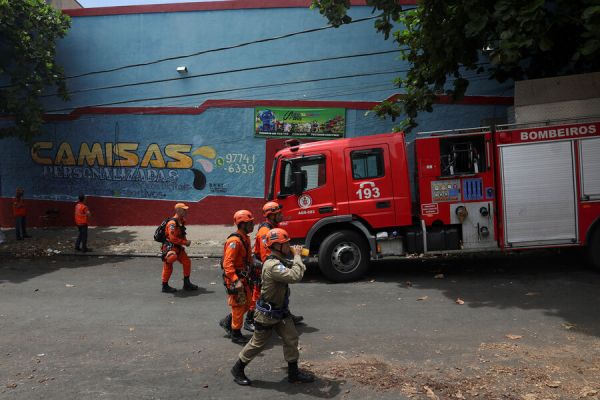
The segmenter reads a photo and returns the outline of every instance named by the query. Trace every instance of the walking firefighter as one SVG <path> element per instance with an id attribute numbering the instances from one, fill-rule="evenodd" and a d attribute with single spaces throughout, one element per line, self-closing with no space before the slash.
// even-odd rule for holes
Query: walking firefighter
<path id="1" fill-rule="evenodd" d="M 289 236 L 285 230 L 278 228 L 270 229 L 267 239 L 267 245 L 272 251 L 263 265 L 261 295 L 256 305 L 255 329 L 252 337 L 239 354 L 239 358 L 231 371 L 235 382 L 240 385 L 250 385 L 251 381 L 246 377 L 244 368 L 264 349 L 274 330 L 282 339 L 284 357 L 288 364 L 288 381 L 292 383 L 306 383 L 314 381 L 314 377 L 298 370 L 298 334 L 289 312 L 289 284 L 299 282 L 302 278 L 306 269 L 301 259 L 301 246 L 290 247 Z M 293 261 L 288 261 L 285 256 L 294 255 Z"/>
<path id="2" fill-rule="evenodd" d="M 169 293 L 178 291 L 169 285 L 169 280 L 173 270 L 173 263 L 178 260 L 183 266 L 184 283 L 183 290 L 197 290 L 198 286 L 190 282 L 191 266 L 191 262 L 185 250 L 184 246 L 189 247 L 192 242 L 186 238 L 185 216 L 189 207 L 183 203 L 177 203 L 175 206 L 175 214 L 173 217 L 166 219 L 156 231 L 154 239 L 163 243 L 161 248 L 162 252 L 163 267 L 162 276 L 162 292 Z"/>
<path id="3" fill-rule="evenodd" d="M 231 312 L 218 323 L 224 328 L 233 343 L 244 344 L 249 340 L 241 334 L 241 330 L 245 313 L 249 310 L 252 299 L 252 282 L 250 278 L 250 271 L 253 260 L 249 235 L 254 230 L 254 218 L 251 212 L 247 210 L 239 210 L 233 215 L 234 223 L 237 227 L 237 231 L 229 235 L 224 246 L 224 252 L 222 262 L 224 284 L 226 289 L 228 304 L 231 308 Z"/>

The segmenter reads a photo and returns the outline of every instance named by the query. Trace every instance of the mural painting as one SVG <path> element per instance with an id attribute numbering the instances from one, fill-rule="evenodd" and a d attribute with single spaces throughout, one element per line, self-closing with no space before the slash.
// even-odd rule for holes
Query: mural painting
<path id="1" fill-rule="evenodd" d="M 201 145 L 131 141 L 115 142 L 61 140 L 63 141 L 36 141 L 31 147 L 29 158 L 33 166 L 28 168 L 30 191 L 33 198 L 51 200 L 73 200 L 80 192 L 94 196 L 117 197 L 145 199 L 198 201 L 210 195 L 256 197 L 262 197 L 263 170 L 257 166 L 264 164 L 264 152 L 242 143 L 223 143 L 212 145 Z"/>

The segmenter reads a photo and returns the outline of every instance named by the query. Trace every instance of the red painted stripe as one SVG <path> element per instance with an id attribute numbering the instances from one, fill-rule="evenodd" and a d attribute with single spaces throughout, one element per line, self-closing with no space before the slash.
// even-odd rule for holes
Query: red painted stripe
<path id="1" fill-rule="evenodd" d="M 91 197 L 86 200 L 92 214 L 90 225 L 97 226 L 158 225 L 164 218 L 173 214 L 173 207 L 177 201 L 131 199 L 127 198 Z M 185 221 L 189 224 L 216 224 L 233 225 L 232 217 L 234 212 L 240 209 L 248 209 L 256 215 L 261 215 L 261 210 L 264 200 L 259 198 L 231 197 L 221 196 L 209 196 L 198 202 L 185 202 L 191 207 Z M 75 202 L 26 199 L 27 211 L 27 226 L 74 226 L 74 210 Z M 14 220 L 12 216 L 12 198 L 0 198 L 0 226 L 9 227 L 14 227 Z M 55 210 L 59 213 L 49 220 L 45 217 L 47 210 Z"/>
<path id="2" fill-rule="evenodd" d="M 198 115 L 210 108 L 251 108 L 261 106 L 284 107 L 343 108 L 361 110 L 370 110 L 380 102 L 352 101 L 313 101 L 291 100 L 208 100 L 197 107 L 86 107 L 76 109 L 69 114 L 45 114 L 44 121 L 55 121 L 74 120 L 83 115 L 97 114 L 102 115 L 129 114 L 165 115 Z M 487 105 L 513 105 L 515 99 L 511 96 L 466 96 L 455 103 L 448 95 L 438 96 L 437 104 Z M 401 93 L 387 98 L 388 102 L 401 98 Z"/>
<path id="3" fill-rule="evenodd" d="M 178 12 L 226 10 L 249 9 L 288 8 L 308 8 L 311 4 L 311 0 L 234 0 L 230 1 L 206 2 L 164 4 L 127 6 L 70 9 L 62 11 L 72 17 L 100 16 L 130 14 L 153 13 Z M 399 0 L 400 5 L 412 6 L 417 4 L 417 0 Z M 357 6 L 366 6 L 366 1 L 362 0 L 352 0 L 350 5 Z"/>

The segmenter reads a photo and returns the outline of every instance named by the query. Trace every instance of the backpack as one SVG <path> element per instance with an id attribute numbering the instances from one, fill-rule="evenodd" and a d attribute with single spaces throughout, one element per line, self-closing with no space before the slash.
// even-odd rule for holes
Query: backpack
<path id="1" fill-rule="evenodd" d="M 170 217 L 163 220 L 163 221 L 156 229 L 154 235 L 154 240 L 157 242 L 161 243 L 165 243 L 166 241 L 166 226 L 169 221 L 174 221 L 177 219 Z"/>

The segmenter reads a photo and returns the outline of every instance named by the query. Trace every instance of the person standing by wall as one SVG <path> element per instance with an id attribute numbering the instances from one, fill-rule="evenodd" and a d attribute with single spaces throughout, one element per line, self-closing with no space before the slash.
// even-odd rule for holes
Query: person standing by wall
<path id="1" fill-rule="evenodd" d="M 288 381 L 292 383 L 309 383 L 314 381 L 314 377 L 303 372 L 298 369 L 298 360 L 299 356 L 298 345 L 298 334 L 289 312 L 289 284 L 300 282 L 303 277 L 306 268 L 301 259 L 302 246 L 297 245 L 290 248 L 289 236 L 284 229 L 276 228 L 269 231 L 267 238 L 267 244 L 270 249 L 271 253 L 263 265 L 261 296 L 256 306 L 255 327 L 252 339 L 245 346 L 239 354 L 237 362 L 231 370 L 235 383 L 245 386 L 252 384 L 245 374 L 244 368 L 263 350 L 274 331 L 282 338 L 284 357 L 288 364 Z M 294 255 L 293 262 L 286 258 L 290 253 Z"/>
<path id="2" fill-rule="evenodd" d="M 15 224 L 16 240 L 22 240 L 25 238 L 30 238 L 26 231 L 26 217 L 27 213 L 24 198 L 24 192 L 23 188 L 18 187 L 16 190 L 16 194 L 13 203 L 13 214 L 15 218 Z"/>
<path id="3" fill-rule="evenodd" d="M 244 313 L 249 310 L 250 304 L 252 300 L 252 291 L 251 282 L 249 278 L 249 270 L 252 263 L 252 255 L 249 234 L 254 230 L 254 219 L 252 213 L 247 210 L 239 210 L 234 215 L 234 223 L 237 227 L 237 231 L 229 235 L 224 246 L 224 253 L 222 261 L 224 283 L 228 296 L 228 304 L 231 308 L 231 313 L 219 321 L 219 325 L 227 332 L 227 336 L 231 337 L 231 341 L 238 344 L 244 344 L 249 340 L 241 334 L 241 330 L 244 318 Z"/>
<path id="4" fill-rule="evenodd" d="M 86 198 L 84 194 L 79 194 L 78 201 L 75 206 L 75 211 L 74 215 L 75 223 L 78 229 L 78 236 L 75 245 L 75 250 L 78 251 L 88 252 L 92 250 L 87 247 L 88 231 L 88 224 L 91 213 L 86 203 Z"/>
<path id="5" fill-rule="evenodd" d="M 169 285 L 169 280 L 173 270 L 173 262 L 178 261 L 183 265 L 183 290 L 198 290 L 198 286 L 190 282 L 191 268 L 191 262 L 185 250 L 184 246 L 190 247 L 191 241 L 187 239 L 185 223 L 185 217 L 189 208 L 185 203 L 177 203 L 175 206 L 175 215 L 167 222 L 165 230 L 166 240 L 163 249 L 164 259 L 162 277 L 162 292 L 167 293 L 175 293 L 177 290 Z"/>

